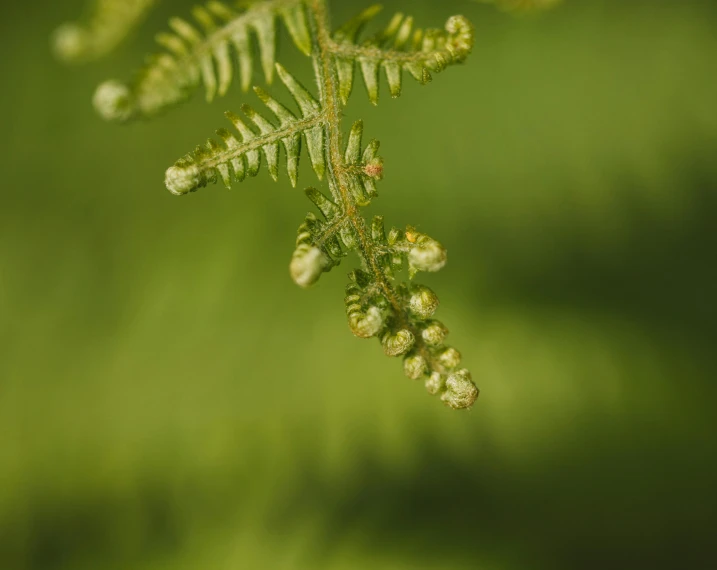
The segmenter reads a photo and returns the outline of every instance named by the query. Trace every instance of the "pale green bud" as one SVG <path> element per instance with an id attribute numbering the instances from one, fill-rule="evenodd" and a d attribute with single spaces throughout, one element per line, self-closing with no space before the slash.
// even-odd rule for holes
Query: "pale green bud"
<path id="1" fill-rule="evenodd" d="M 444 267 L 447 261 L 447 251 L 440 243 L 426 236 L 421 236 L 408 254 L 409 265 L 413 272 L 419 271 L 434 272 L 438 271 Z"/>
<path id="2" fill-rule="evenodd" d="M 476 400 L 479 394 L 479 390 L 472 381 L 471 375 L 469 371 L 465 369 L 461 369 L 450 374 L 446 380 L 445 385 L 445 392 L 441 395 L 441 399 L 450 407 L 454 409 L 463 409 L 470 408 Z"/>
<path id="3" fill-rule="evenodd" d="M 444 341 L 445 337 L 448 332 L 446 328 L 438 321 L 430 321 L 421 333 L 422 338 L 425 343 L 430 346 L 440 346 Z"/>
<path id="4" fill-rule="evenodd" d="M 305 288 L 311 286 L 318 280 L 325 268 L 329 265 L 330 261 L 326 255 L 318 247 L 302 244 L 297 247 L 294 253 L 290 265 L 290 274 L 295 283 L 301 287 Z"/>
<path id="5" fill-rule="evenodd" d="M 186 194 L 201 186 L 202 182 L 202 175 L 197 165 L 190 165 L 188 166 L 173 166 L 168 169 L 165 175 L 165 184 L 167 189 L 173 194 L 178 196 Z"/>
<path id="6" fill-rule="evenodd" d="M 389 332 L 383 337 L 382 342 L 385 354 L 388 356 L 400 356 L 406 354 L 413 346 L 415 342 L 415 337 L 408 329 L 403 329 L 394 334 Z"/>
<path id="7" fill-rule="evenodd" d="M 446 380 L 445 376 L 436 371 L 434 371 L 425 381 L 425 387 L 429 394 L 434 395 L 438 394 L 444 389 Z"/>
<path id="8" fill-rule="evenodd" d="M 132 95 L 129 87 L 125 84 L 116 80 L 108 80 L 98 86 L 93 97 L 93 104 L 97 112 L 103 119 L 108 121 L 123 122 L 131 118 L 134 112 L 134 104 Z"/>
<path id="9" fill-rule="evenodd" d="M 424 286 L 414 286 L 411 291 L 411 296 L 409 302 L 409 309 L 413 315 L 422 320 L 430 318 L 435 312 L 439 304 L 438 298 L 432 290 Z"/>
<path id="10" fill-rule="evenodd" d="M 444 350 L 438 355 L 438 359 L 441 365 L 448 369 L 452 369 L 457 367 L 460 363 L 461 359 L 461 354 L 455 348 L 449 347 Z"/>
<path id="11" fill-rule="evenodd" d="M 349 325 L 354 335 L 361 338 L 369 338 L 378 334 L 383 327 L 384 323 L 383 315 L 378 307 L 370 306 L 366 312 L 354 311 L 349 316 Z"/>
<path id="12" fill-rule="evenodd" d="M 404 360 L 404 372 L 407 377 L 413 380 L 417 380 L 423 376 L 427 371 L 428 365 L 426 360 L 422 355 L 408 355 Z"/>

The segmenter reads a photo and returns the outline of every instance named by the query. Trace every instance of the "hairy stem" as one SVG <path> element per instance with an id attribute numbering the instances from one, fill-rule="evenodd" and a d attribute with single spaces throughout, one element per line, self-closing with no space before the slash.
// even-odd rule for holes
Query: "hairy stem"
<path id="1" fill-rule="evenodd" d="M 382 292 L 392 305 L 398 318 L 404 322 L 404 310 L 395 290 L 379 266 L 378 259 L 380 253 L 369 236 L 369 229 L 349 188 L 346 176 L 349 170 L 345 163 L 342 151 L 342 114 L 339 94 L 337 74 L 331 55 L 334 44 L 330 34 L 330 22 L 326 0 L 312 0 L 310 4 L 310 24 L 312 28 L 314 69 L 322 106 L 326 113 L 326 131 L 328 162 L 328 181 L 334 199 L 341 204 L 344 214 L 348 219 L 356 232 L 359 242 L 357 252 L 366 267 L 374 277 Z"/>

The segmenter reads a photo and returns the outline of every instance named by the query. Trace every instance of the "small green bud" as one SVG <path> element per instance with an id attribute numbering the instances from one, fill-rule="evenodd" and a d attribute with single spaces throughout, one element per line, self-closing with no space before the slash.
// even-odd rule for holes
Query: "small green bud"
<path id="1" fill-rule="evenodd" d="M 171 166 L 166 172 L 165 177 L 165 184 L 167 189 L 173 194 L 179 196 L 184 195 L 196 189 L 202 185 L 202 175 L 197 165 L 181 166 Z"/>
<path id="2" fill-rule="evenodd" d="M 394 334 L 390 332 L 386 333 L 382 339 L 382 343 L 386 356 L 400 356 L 406 354 L 413 346 L 415 342 L 415 337 L 408 329 L 403 329 Z"/>
<path id="3" fill-rule="evenodd" d="M 441 365 L 448 369 L 453 369 L 457 367 L 460 363 L 461 359 L 461 354 L 455 348 L 449 347 L 444 350 L 439 354 L 438 359 Z"/>
<path id="4" fill-rule="evenodd" d="M 422 320 L 430 318 L 435 312 L 439 304 L 438 298 L 432 290 L 424 286 L 414 286 L 411 291 L 411 296 L 409 302 L 409 309 L 413 315 Z"/>
<path id="5" fill-rule="evenodd" d="M 93 97 L 93 104 L 98 114 L 106 121 L 124 122 L 131 118 L 134 112 L 134 104 L 132 95 L 129 87 L 125 84 L 116 80 L 108 80 L 98 86 Z"/>
<path id="6" fill-rule="evenodd" d="M 364 313 L 359 311 L 354 312 L 349 315 L 349 325 L 354 335 L 361 338 L 369 338 L 378 334 L 383 327 L 384 323 L 383 315 L 378 307 L 372 306 Z"/>
<path id="7" fill-rule="evenodd" d="M 447 251 L 440 243 L 427 236 L 422 236 L 417 240 L 415 245 L 410 251 L 408 255 L 409 265 L 413 273 L 417 271 L 436 272 L 443 268 L 447 261 Z"/>
<path id="8" fill-rule="evenodd" d="M 444 389 L 446 380 L 445 376 L 436 371 L 434 371 L 425 381 L 425 387 L 429 394 L 434 395 L 438 394 Z"/>
<path id="9" fill-rule="evenodd" d="M 470 408 L 476 400 L 479 394 L 479 390 L 472 381 L 471 375 L 469 371 L 465 369 L 461 369 L 450 374 L 446 380 L 445 385 L 445 392 L 441 395 L 441 399 L 450 407 L 454 409 L 463 409 Z"/>
<path id="10" fill-rule="evenodd" d="M 425 343 L 430 346 L 439 346 L 443 343 L 448 331 L 443 324 L 438 321 L 429 321 L 421 333 L 422 338 Z"/>
<path id="11" fill-rule="evenodd" d="M 329 265 L 330 261 L 326 255 L 318 247 L 302 244 L 297 247 L 294 253 L 290 265 L 290 274 L 295 283 L 301 287 L 306 288 L 312 285 L 318 280 L 325 268 Z"/>
<path id="12" fill-rule="evenodd" d="M 428 366 L 425 357 L 415 354 L 407 356 L 404 360 L 404 372 L 407 377 L 413 380 L 417 380 L 423 376 L 427 371 Z"/>

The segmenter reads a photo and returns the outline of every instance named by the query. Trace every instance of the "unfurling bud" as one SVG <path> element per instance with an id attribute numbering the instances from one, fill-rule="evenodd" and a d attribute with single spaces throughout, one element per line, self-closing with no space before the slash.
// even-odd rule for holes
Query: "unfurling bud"
<path id="1" fill-rule="evenodd" d="M 106 121 L 124 122 L 130 119 L 134 113 L 134 104 L 132 94 L 129 87 L 125 84 L 116 80 L 108 80 L 98 86 L 93 97 L 93 104 L 97 113 Z"/>
<path id="2" fill-rule="evenodd" d="M 374 306 L 369 307 L 366 312 L 361 312 L 357 305 L 357 310 L 349 314 L 348 319 L 350 328 L 354 335 L 360 338 L 369 338 L 378 334 L 384 326 L 384 320 L 382 314 L 379 308 Z"/>
<path id="3" fill-rule="evenodd" d="M 438 346 L 442 344 L 448 331 L 443 324 L 438 321 L 429 321 L 421 333 L 422 338 L 425 343 L 430 346 Z"/>
<path id="4" fill-rule="evenodd" d="M 418 271 L 435 272 L 440 270 L 445 266 L 447 259 L 447 251 L 439 242 L 425 235 L 420 235 L 416 240 L 415 244 L 408 254 L 409 267 L 413 275 Z"/>
<path id="5" fill-rule="evenodd" d="M 409 309 L 413 315 L 422 320 L 430 318 L 435 312 L 439 304 L 438 298 L 434 292 L 426 286 L 414 286 L 411 290 L 411 296 L 409 302 Z"/>
<path id="6" fill-rule="evenodd" d="M 403 329 L 393 334 L 390 332 L 386 333 L 382 339 L 382 343 L 384 351 L 387 356 L 400 356 L 406 354 L 413 346 L 415 342 L 415 337 L 408 329 Z"/>
<path id="7" fill-rule="evenodd" d="M 290 274 L 295 283 L 301 287 L 305 288 L 314 284 L 319 278 L 321 274 L 330 263 L 329 259 L 324 252 L 315 246 L 310 246 L 306 244 L 300 244 L 294 252 L 290 265 Z"/>
<path id="8" fill-rule="evenodd" d="M 446 380 L 445 376 L 436 371 L 434 371 L 425 381 L 425 387 L 429 394 L 434 395 L 438 394 L 444 389 Z"/>
<path id="9" fill-rule="evenodd" d="M 449 347 L 444 350 L 438 355 L 438 359 L 441 365 L 448 369 L 453 369 L 457 367 L 460 363 L 461 359 L 461 354 L 455 348 Z"/>
<path id="10" fill-rule="evenodd" d="M 195 190 L 204 184 L 200 170 L 196 165 L 180 166 L 176 165 L 167 169 L 165 176 L 165 186 L 174 195 L 179 196 L 187 194 Z"/>
<path id="11" fill-rule="evenodd" d="M 404 360 L 404 372 L 407 377 L 413 380 L 417 380 L 423 376 L 427 371 L 428 366 L 426 360 L 423 356 L 417 354 L 408 356 Z"/>
<path id="12" fill-rule="evenodd" d="M 446 380 L 445 385 L 445 391 L 441 396 L 441 400 L 445 402 L 448 406 L 454 409 L 464 409 L 469 408 L 473 405 L 479 394 L 479 390 L 472 381 L 471 375 L 469 371 L 465 369 L 461 369 L 450 374 Z"/>

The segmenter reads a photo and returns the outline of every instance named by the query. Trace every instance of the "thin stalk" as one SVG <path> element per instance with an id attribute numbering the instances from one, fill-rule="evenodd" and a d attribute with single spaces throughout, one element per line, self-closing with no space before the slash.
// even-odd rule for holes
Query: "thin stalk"
<path id="1" fill-rule="evenodd" d="M 330 33 L 330 21 L 326 0 L 310 0 L 310 25 L 312 29 L 314 70 L 322 108 L 326 114 L 327 165 L 328 181 L 333 198 L 337 202 L 353 227 L 358 237 L 359 245 L 357 252 L 366 267 L 374 277 L 383 294 L 393 306 L 396 316 L 400 322 L 406 322 L 403 306 L 394 288 L 381 269 L 378 263 L 380 253 L 369 236 L 369 230 L 356 202 L 348 187 L 347 176 L 349 169 L 345 163 L 342 148 L 342 108 L 339 96 L 337 73 L 331 57 L 332 41 Z"/>

